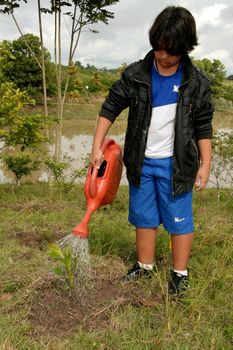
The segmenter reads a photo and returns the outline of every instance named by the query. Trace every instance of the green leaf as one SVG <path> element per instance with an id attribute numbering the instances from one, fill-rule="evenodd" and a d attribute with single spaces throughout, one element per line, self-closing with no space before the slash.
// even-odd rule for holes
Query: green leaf
<path id="1" fill-rule="evenodd" d="M 59 276 L 60 276 L 64 277 L 65 273 L 63 268 L 62 270 L 62 268 L 58 266 L 53 269 L 53 273 Z"/>
<path id="2" fill-rule="evenodd" d="M 54 243 L 50 243 L 48 246 L 48 255 L 53 258 L 57 260 L 64 260 L 64 255 L 61 248 L 59 246 Z"/>

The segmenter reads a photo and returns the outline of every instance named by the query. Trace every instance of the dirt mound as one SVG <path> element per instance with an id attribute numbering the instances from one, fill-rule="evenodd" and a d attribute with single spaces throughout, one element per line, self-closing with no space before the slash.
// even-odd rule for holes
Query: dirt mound
<path id="1" fill-rule="evenodd" d="M 162 295 L 154 294 L 149 295 L 136 283 L 130 283 L 124 284 L 116 280 L 112 281 L 111 279 L 101 276 L 92 278 L 74 293 L 62 290 L 60 281 L 51 278 L 46 281 L 36 290 L 32 301 L 31 308 L 30 321 L 34 329 L 33 336 L 37 337 L 52 334 L 58 336 L 63 336 L 80 327 L 85 330 L 97 330 L 102 331 L 108 328 L 110 319 L 112 312 L 117 310 L 122 307 L 129 304 L 137 306 L 152 306 L 162 302 Z"/>
<path id="2" fill-rule="evenodd" d="M 37 247 L 41 247 L 43 239 L 43 238 L 39 233 L 35 232 L 25 232 L 21 231 L 23 232 L 16 232 L 15 234 L 16 238 L 20 241 L 21 244 L 31 247 L 35 248 Z"/>
<path id="3" fill-rule="evenodd" d="M 22 244 L 28 247 L 37 248 L 41 249 L 44 248 L 45 242 L 52 242 L 57 241 L 67 235 L 67 233 L 62 232 L 64 231 L 59 231 L 59 229 L 57 229 L 51 237 L 46 237 L 42 234 L 38 232 L 32 231 L 21 231 L 14 233 L 15 234 L 11 237 L 14 237 Z"/>

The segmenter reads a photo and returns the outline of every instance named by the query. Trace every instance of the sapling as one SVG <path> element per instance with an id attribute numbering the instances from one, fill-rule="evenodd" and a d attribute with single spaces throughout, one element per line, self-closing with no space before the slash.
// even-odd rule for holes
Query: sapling
<path id="1" fill-rule="evenodd" d="M 216 186 L 218 194 L 218 200 L 220 197 L 220 188 L 222 185 L 232 188 L 233 182 L 233 171 L 232 173 L 233 167 L 233 131 L 226 129 L 222 129 L 217 131 L 214 135 L 213 140 L 213 152 L 212 167 L 211 171 L 212 175 L 212 179 L 210 181 Z"/>
<path id="2" fill-rule="evenodd" d="M 74 256 L 70 247 L 65 247 L 67 248 L 61 249 L 56 243 L 52 243 L 48 245 L 48 254 L 55 262 L 59 263 L 53 270 L 54 274 L 58 276 L 62 277 L 67 284 L 70 289 L 74 289 L 75 288 L 77 265 L 77 257 Z"/>
<path id="3" fill-rule="evenodd" d="M 18 186 L 20 185 L 20 181 L 23 176 L 27 176 L 31 174 L 33 171 L 37 171 L 39 169 L 40 161 L 36 160 L 32 160 L 32 158 L 28 155 L 22 154 L 17 156 L 11 155 L 7 155 L 3 156 L 4 163 L 5 163 L 9 171 L 11 171 L 15 176 L 16 182 Z"/>

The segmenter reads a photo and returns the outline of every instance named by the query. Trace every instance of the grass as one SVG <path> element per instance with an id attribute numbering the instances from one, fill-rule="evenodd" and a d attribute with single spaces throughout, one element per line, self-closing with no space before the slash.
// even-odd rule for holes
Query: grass
<path id="1" fill-rule="evenodd" d="M 44 281 L 52 269 L 52 262 L 48 259 L 47 250 L 48 243 L 70 232 L 71 228 L 82 218 L 85 212 L 85 203 L 82 187 L 76 186 L 67 196 L 58 188 L 43 184 L 32 185 L 26 184 L 18 188 L 7 185 L 0 185 L 0 200 L 1 204 L 0 217 L 0 308 L 0 349 L 34 350 L 49 349 L 133 350 L 182 349 L 222 349 L 227 350 L 233 348 L 233 316 L 232 295 L 233 255 L 232 220 L 233 198 L 230 190 L 222 190 L 219 202 L 215 189 L 209 189 L 194 195 L 194 208 L 196 227 L 196 235 L 190 260 L 191 282 L 192 287 L 189 296 L 181 303 L 169 303 L 166 298 L 166 282 L 171 262 L 168 234 L 161 228 L 158 239 L 157 260 L 159 273 L 155 275 L 151 281 L 140 282 L 132 287 L 132 293 L 147 293 L 147 303 L 129 302 L 116 306 L 117 295 L 113 295 L 104 312 L 100 310 L 95 322 L 87 330 L 79 324 L 72 327 L 68 333 L 55 334 L 49 329 L 35 333 L 38 325 L 31 321 L 33 303 L 38 302 L 38 308 L 41 301 L 41 294 L 45 289 Z M 89 241 L 93 267 L 98 273 L 99 284 L 107 275 L 110 279 L 117 273 L 123 273 L 135 261 L 134 230 L 127 222 L 127 209 L 128 193 L 126 187 L 121 186 L 116 201 L 110 206 L 103 207 L 93 214 L 89 227 L 90 234 Z M 65 304 L 66 300 L 65 294 L 61 294 Z M 60 323 L 61 331 L 63 326 L 64 318 Z"/>
<path id="2" fill-rule="evenodd" d="M 215 111 L 213 121 L 213 126 L 214 130 L 216 130 L 220 128 L 228 128 L 233 129 L 233 111 L 231 110 L 227 110 L 229 111 Z"/>
<path id="3" fill-rule="evenodd" d="M 127 187 L 121 186 L 117 197 L 113 204 L 102 208 L 93 214 L 89 227 L 89 243 L 93 269 L 97 277 L 96 290 L 88 290 L 87 301 L 96 300 L 96 305 L 87 307 L 87 314 L 91 312 L 92 321 L 87 328 L 75 319 L 78 309 L 75 304 L 83 303 L 82 297 L 74 299 L 55 282 L 51 274 L 53 263 L 48 257 L 47 250 L 48 244 L 67 234 L 83 218 L 85 211 L 85 200 L 82 187 L 77 185 L 68 194 L 64 194 L 61 187 L 42 184 L 24 184 L 19 187 L 11 185 L 0 185 L 0 316 L 0 350 L 87 350 L 165 350 L 233 349 L 233 317 L 232 294 L 233 256 L 232 219 L 233 201 L 232 190 L 222 190 L 219 202 L 216 190 L 210 189 L 194 194 L 195 231 L 196 235 L 190 260 L 191 292 L 181 303 L 170 303 L 167 299 L 166 283 L 171 265 L 171 256 L 168 234 L 161 228 L 158 238 L 156 259 L 159 273 L 150 281 L 139 282 L 132 286 L 121 287 L 111 282 L 115 274 L 123 274 L 136 260 L 134 229 L 127 223 L 128 196 Z M 95 119 L 101 105 L 95 102 L 87 104 L 66 104 L 63 130 L 66 137 L 71 137 L 78 134 L 93 134 Z M 232 127 L 232 112 L 215 111 L 214 128 L 225 127 Z M 113 135 L 120 135 L 126 129 L 125 111 L 111 130 Z M 128 298 L 121 302 L 122 287 Z M 46 314 L 48 321 L 54 318 L 54 324 L 49 327 L 46 322 Z M 52 103 L 49 112 L 53 113 Z"/>

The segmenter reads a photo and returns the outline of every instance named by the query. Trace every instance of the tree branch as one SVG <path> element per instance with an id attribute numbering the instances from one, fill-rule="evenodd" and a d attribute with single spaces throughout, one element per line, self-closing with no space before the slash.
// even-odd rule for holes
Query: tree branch
<path id="1" fill-rule="evenodd" d="M 30 52 L 36 61 L 40 68 L 41 70 L 42 68 L 42 67 L 40 63 L 35 54 L 29 45 L 27 41 L 24 36 L 23 32 L 21 30 L 13 13 L 12 11 L 11 14 L 11 15 L 17 27 L 17 28 L 21 35 L 23 40 L 25 43 Z"/>

